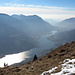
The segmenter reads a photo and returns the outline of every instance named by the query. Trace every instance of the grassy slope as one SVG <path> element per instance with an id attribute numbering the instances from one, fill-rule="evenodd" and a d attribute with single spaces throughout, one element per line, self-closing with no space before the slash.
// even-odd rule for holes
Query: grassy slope
<path id="1" fill-rule="evenodd" d="M 16 66 L 3 68 L 0 69 L 0 75 L 39 75 L 44 71 L 46 71 L 54 67 L 59 65 L 61 61 L 62 62 L 64 59 L 71 58 L 69 59 L 74 58 L 75 58 L 75 42 L 71 42 L 71 43 L 68 44 L 68 43 L 63 46 L 62 46 L 58 48 L 57 48 L 51 52 L 49 53 L 45 56 L 44 57 L 37 60 L 33 62 L 29 62 L 26 64 L 20 66 Z"/>

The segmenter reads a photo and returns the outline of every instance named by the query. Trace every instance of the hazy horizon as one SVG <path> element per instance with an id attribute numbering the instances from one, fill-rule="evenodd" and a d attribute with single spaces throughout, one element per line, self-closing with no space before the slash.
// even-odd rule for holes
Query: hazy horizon
<path id="1" fill-rule="evenodd" d="M 56 19 L 60 20 L 63 20 L 67 18 L 75 17 L 75 7 L 74 9 L 75 5 L 75 3 L 74 5 L 75 1 L 73 0 L 34 0 L 36 1 L 32 0 L 33 1 L 29 0 L 9 0 L 11 1 L 7 0 L 4 0 L 0 1 L 0 13 L 5 13 L 10 15 L 15 14 L 19 14 L 30 15 L 34 15 L 35 14 L 43 18 L 44 19 L 49 19 L 50 18 L 58 20 Z"/>

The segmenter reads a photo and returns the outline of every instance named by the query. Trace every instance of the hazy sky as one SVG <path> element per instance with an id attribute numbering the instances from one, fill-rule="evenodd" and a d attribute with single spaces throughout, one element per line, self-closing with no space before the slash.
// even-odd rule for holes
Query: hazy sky
<path id="1" fill-rule="evenodd" d="M 0 3 L 0 13 L 13 14 L 18 14 L 31 15 L 35 14 L 41 16 L 43 18 L 48 18 L 59 19 L 63 19 L 73 17 L 75 17 L 75 0 L 1 0 Z"/>

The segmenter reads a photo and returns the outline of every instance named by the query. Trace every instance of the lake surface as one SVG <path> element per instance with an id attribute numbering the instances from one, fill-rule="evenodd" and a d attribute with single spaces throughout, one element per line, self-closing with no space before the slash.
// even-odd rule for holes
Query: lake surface
<path id="1" fill-rule="evenodd" d="M 4 63 L 8 64 L 7 63 L 9 64 L 7 65 L 11 65 L 17 63 L 24 62 L 28 62 L 26 61 L 34 57 L 35 53 L 37 55 L 42 55 L 43 53 L 42 54 L 43 50 L 46 51 L 48 49 L 50 49 L 54 47 L 54 42 L 51 41 L 47 39 L 48 37 L 55 34 L 56 33 L 58 32 L 56 31 L 51 31 L 50 33 L 43 35 L 42 35 L 38 41 L 39 43 L 39 48 L 34 48 L 27 51 L 22 52 L 14 54 L 5 55 L 5 57 L 1 58 L 0 61 L 0 67 L 4 67 Z"/>

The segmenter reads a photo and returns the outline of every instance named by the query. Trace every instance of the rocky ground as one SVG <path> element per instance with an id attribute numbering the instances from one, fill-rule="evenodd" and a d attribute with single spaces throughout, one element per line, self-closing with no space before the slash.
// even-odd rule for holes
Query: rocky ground
<path id="1" fill-rule="evenodd" d="M 70 43 L 66 43 L 66 44 L 55 49 L 51 52 L 49 53 L 45 56 L 41 58 L 31 62 L 29 62 L 23 65 L 17 66 L 12 66 L 8 67 L 0 68 L 0 75 L 41 75 L 42 73 L 42 72 L 50 70 L 52 68 L 57 66 L 61 64 L 61 62 L 65 60 L 66 59 L 70 59 L 75 58 L 75 41 L 74 41 Z M 59 69 L 54 72 L 59 72 L 60 71 L 60 67 Z M 51 74 L 47 74 L 45 75 L 49 75 Z"/>

